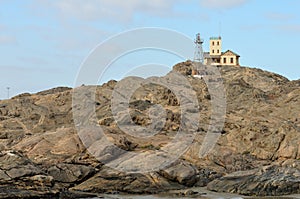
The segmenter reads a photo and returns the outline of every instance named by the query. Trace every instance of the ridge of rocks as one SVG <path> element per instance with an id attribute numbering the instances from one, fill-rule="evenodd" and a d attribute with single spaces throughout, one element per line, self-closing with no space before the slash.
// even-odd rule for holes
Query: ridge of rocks
<path id="1" fill-rule="evenodd" d="M 100 193 L 122 192 L 127 193 L 156 193 L 196 186 L 208 186 L 209 190 L 220 192 L 228 192 L 254 196 L 274 196 L 300 193 L 300 80 L 291 81 L 280 75 L 254 68 L 242 67 L 223 66 L 219 69 L 222 76 L 226 94 L 227 107 L 224 127 L 216 145 L 208 156 L 204 158 L 199 158 L 199 151 L 210 122 L 211 106 L 210 102 L 211 97 L 205 81 L 191 76 L 193 64 L 190 60 L 175 65 L 170 73 L 160 79 L 168 79 L 173 72 L 178 72 L 186 78 L 192 86 L 198 99 L 200 114 L 198 133 L 188 150 L 176 161 L 170 165 L 158 171 L 142 174 L 123 173 L 107 167 L 97 160 L 84 146 L 77 133 L 74 123 L 72 105 L 72 95 L 74 89 L 63 87 L 56 88 L 34 94 L 22 94 L 7 100 L 0 101 L 0 198 L 15 198 L 28 196 L 60 198 L 59 193 L 63 190 L 70 194 L 75 192 Z M 152 123 L 148 113 L 155 104 L 160 104 L 165 110 L 166 122 L 159 133 L 146 139 L 126 134 L 118 126 L 111 112 L 111 98 L 118 81 L 110 81 L 102 86 L 84 86 L 75 89 L 82 89 L 96 92 L 95 106 L 97 123 L 101 125 L 108 140 L 123 150 L 132 152 L 159 151 L 175 137 L 181 123 L 180 101 L 176 98 L 176 94 L 169 89 L 157 84 L 148 84 L 144 85 L 134 92 L 129 104 L 132 122 L 141 127 L 146 127 Z"/>

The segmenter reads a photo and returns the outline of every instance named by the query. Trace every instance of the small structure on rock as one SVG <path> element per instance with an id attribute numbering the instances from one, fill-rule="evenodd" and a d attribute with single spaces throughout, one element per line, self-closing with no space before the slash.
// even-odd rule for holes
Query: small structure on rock
<path id="1" fill-rule="evenodd" d="M 228 50 L 224 52 L 222 52 L 222 40 L 221 36 L 217 37 L 211 37 L 210 40 L 210 51 L 204 53 L 204 64 L 207 65 L 212 65 L 223 66 L 227 65 L 232 66 L 239 66 L 239 61 L 240 55 L 237 54 L 230 50 Z"/>
<path id="2" fill-rule="evenodd" d="M 203 42 L 204 42 L 202 38 L 201 40 L 200 34 L 199 32 L 196 36 L 196 38 L 194 42 L 195 44 L 194 62 L 198 62 L 203 63 L 204 59 L 203 47 L 202 46 Z"/>
<path id="3" fill-rule="evenodd" d="M 221 36 L 217 37 L 211 37 L 210 40 L 210 51 L 208 52 L 203 52 L 203 46 L 202 48 L 203 40 L 200 36 L 200 33 L 198 33 L 194 42 L 195 44 L 195 50 L 193 63 L 192 76 L 196 77 L 201 78 L 206 74 L 205 70 L 205 66 L 213 65 L 216 66 L 240 66 L 239 61 L 240 55 L 237 54 L 230 50 L 224 51 L 226 52 L 222 52 L 222 40 Z"/>
<path id="4" fill-rule="evenodd" d="M 198 33 L 194 42 L 196 46 L 195 46 L 194 63 L 192 71 L 192 76 L 202 78 L 202 76 L 200 70 L 200 66 L 203 65 L 204 59 L 204 54 L 202 45 L 203 43 L 203 39 L 201 39 L 200 34 L 201 33 Z"/>

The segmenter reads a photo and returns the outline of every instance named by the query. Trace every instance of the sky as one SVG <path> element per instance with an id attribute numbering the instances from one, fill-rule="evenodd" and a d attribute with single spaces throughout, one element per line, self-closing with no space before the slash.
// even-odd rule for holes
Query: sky
<path id="1" fill-rule="evenodd" d="M 24 0 L 0 0 L 0 50 L 1 54 L 0 69 L 0 99 L 8 98 L 7 87 L 9 87 L 9 97 L 22 93 L 28 92 L 32 93 L 59 86 L 73 87 L 83 62 L 98 45 L 117 35 L 130 30 L 147 27 L 156 27 L 176 31 L 192 39 L 199 31 L 204 41 L 203 49 L 208 52 L 208 45 L 209 37 L 222 35 L 223 51 L 230 49 L 240 55 L 240 65 L 259 68 L 280 74 L 292 80 L 300 79 L 299 51 L 300 41 L 300 1 L 294 0 L 175 0 Z M 153 60 L 163 66 L 162 74 L 167 72 L 175 64 L 183 60 L 179 57 L 166 52 L 147 50 L 130 54 L 115 63 L 111 70 L 106 71 L 106 76 L 98 83 L 102 83 L 110 79 L 120 79 L 125 74 L 131 74 L 131 70 L 138 65 L 147 65 Z M 150 71 L 157 71 L 154 66 Z M 189 59 L 193 59 L 192 52 Z"/>

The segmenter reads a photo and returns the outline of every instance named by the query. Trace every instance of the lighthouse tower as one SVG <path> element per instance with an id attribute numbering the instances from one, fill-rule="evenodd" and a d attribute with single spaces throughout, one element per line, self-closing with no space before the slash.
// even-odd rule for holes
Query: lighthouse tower
<path id="1" fill-rule="evenodd" d="M 197 35 L 196 33 L 196 38 L 194 42 L 195 44 L 194 61 L 192 73 L 192 76 L 197 77 L 195 76 L 199 76 L 200 72 L 199 71 L 201 65 L 202 67 L 204 60 L 203 46 L 202 48 L 203 41 L 200 36 L 200 33 L 198 33 Z"/>
<path id="2" fill-rule="evenodd" d="M 196 33 L 196 38 L 194 42 L 195 44 L 194 62 L 199 62 L 203 64 L 204 59 L 203 48 L 202 46 L 203 42 L 203 41 L 200 36 L 200 33 L 198 33 L 197 35 Z"/>

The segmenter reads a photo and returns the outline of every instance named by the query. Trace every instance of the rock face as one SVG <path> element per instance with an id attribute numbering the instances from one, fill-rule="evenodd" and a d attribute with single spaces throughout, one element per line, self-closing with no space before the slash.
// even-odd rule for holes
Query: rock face
<path id="1" fill-rule="evenodd" d="M 192 186 L 198 181 L 197 177 L 199 172 L 196 167 L 186 162 L 182 161 L 177 161 L 171 165 L 167 168 L 166 168 L 161 171 L 160 172 L 162 176 L 169 180 L 177 182 L 180 184 L 188 186 Z"/>
<path id="2" fill-rule="evenodd" d="M 47 173 L 54 178 L 57 182 L 70 183 L 76 183 L 80 182 L 85 179 L 92 175 L 95 171 L 96 170 L 92 167 L 90 166 L 71 164 L 59 164 L 49 168 Z"/>
<path id="3" fill-rule="evenodd" d="M 262 167 L 264 168 L 245 171 L 235 172 L 213 181 L 208 184 L 208 189 L 219 192 L 225 192 L 238 193 L 244 195 L 269 196 L 283 195 L 287 193 L 295 194 L 300 193 L 299 189 L 300 185 L 300 170 L 298 169 L 288 167 L 268 166 Z"/>
<path id="4" fill-rule="evenodd" d="M 0 183 L 1 181 L 0 190 L 0 198 L 21 198 L 27 196 L 38 197 L 42 197 L 46 196 L 49 197 L 54 197 L 58 194 L 58 190 L 54 190 L 54 178 L 46 173 L 34 163 L 20 153 L 16 151 L 2 151 L 0 154 Z M 19 190 L 19 187 L 26 187 L 26 190 Z"/>
<path id="5" fill-rule="evenodd" d="M 194 186 L 207 186 L 212 191 L 237 193 L 246 195 L 271 196 L 300 193 L 300 80 L 291 81 L 279 75 L 253 68 L 224 66 L 219 68 L 226 95 L 226 111 L 224 128 L 218 132 L 219 138 L 208 156 L 202 157 L 198 155 L 210 125 L 216 121 L 211 121 L 212 107 L 211 101 L 213 97 L 207 83 L 221 80 L 210 80 L 210 73 L 205 73 L 203 78 L 191 77 L 193 64 L 190 60 L 174 66 L 173 70 L 164 77 L 152 78 L 157 83 L 139 84 L 137 78 L 127 82 L 125 89 L 131 92 L 129 86 L 139 85 L 138 89 L 134 91 L 128 102 L 128 111 L 123 107 L 124 103 L 116 110 L 117 116 L 112 114 L 112 99 L 115 94 L 122 99 L 126 96 L 116 92 L 120 82 L 111 81 L 101 86 L 84 86 L 74 89 L 61 87 L 34 94 L 25 93 L 0 102 L 0 198 L 24 198 L 28 197 L 45 198 L 75 198 L 77 192 L 102 193 L 122 192 L 129 193 L 157 193 Z M 138 168 L 153 166 L 146 161 L 152 158 L 157 153 L 157 161 L 162 161 L 161 166 L 156 170 L 142 173 L 121 171 L 132 164 Z M 174 78 L 179 72 L 192 87 L 192 92 L 188 93 L 182 79 Z M 81 102 L 72 108 L 72 94 L 79 91 Z M 167 164 L 165 156 L 167 151 L 177 158 Z M 75 110 L 79 110 L 78 117 L 86 119 L 81 123 L 73 117 Z M 111 168 L 103 163 L 111 164 L 116 161 L 119 170 Z M 96 112 L 79 111 L 91 105 Z M 189 94 L 196 95 L 197 107 L 193 104 Z M 177 141 L 183 141 L 188 148 L 180 148 Z M 74 128 L 81 125 L 87 127 L 82 129 Z M 129 127 L 135 126 L 134 130 L 126 131 Z M 105 146 L 105 140 L 112 144 Z M 157 165 L 156 158 L 151 163 Z M 194 138 L 190 142 L 186 141 L 191 137 Z M 92 124 L 97 124 L 92 128 L 88 128 Z M 139 157 L 134 154 L 144 154 Z M 149 126 L 153 130 L 146 130 Z M 177 133 L 183 129 L 182 134 Z"/>
<path id="6" fill-rule="evenodd" d="M 121 192 L 138 194 L 153 193 L 157 193 L 174 189 L 180 189 L 185 187 L 179 184 L 168 180 L 156 173 L 144 174 L 129 174 L 121 172 L 108 168 L 104 167 L 101 171 L 91 178 L 76 186 L 70 190 L 76 191 L 95 192 L 101 193 L 105 192 L 106 193 Z"/>

